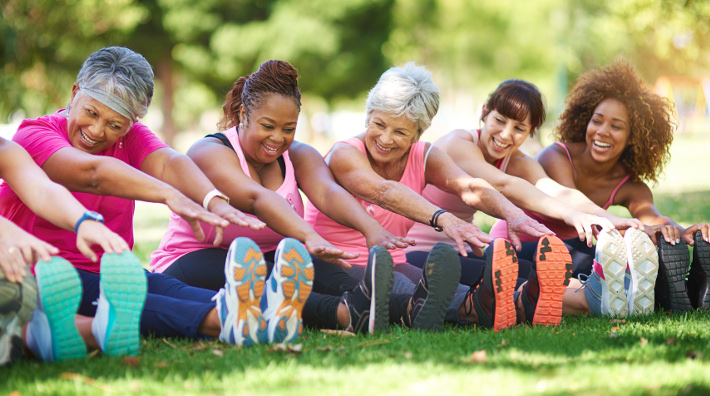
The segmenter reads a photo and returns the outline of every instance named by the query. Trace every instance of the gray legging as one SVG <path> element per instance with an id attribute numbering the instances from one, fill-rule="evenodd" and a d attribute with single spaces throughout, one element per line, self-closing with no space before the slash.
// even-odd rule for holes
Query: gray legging
<path id="1" fill-rule="evenodd" d="M 395 265 L 394 282 L 392 293 L 394 295 L 401 295 L 412 296 L 422 276 L 422 269 L 407 263 L 403 263 Z M 458 285 L 448 309 L 445 318 L 446 321 L 456 323 L 464 323 L 459 320 L 458 313 L 458 309 L 463 302 L 470 287 L 458 283 Z M 354 266 L 350 269 L 343 270 L 350 276 L 356 279 L 362 279 L 365 274 L 366 266 Z"/>

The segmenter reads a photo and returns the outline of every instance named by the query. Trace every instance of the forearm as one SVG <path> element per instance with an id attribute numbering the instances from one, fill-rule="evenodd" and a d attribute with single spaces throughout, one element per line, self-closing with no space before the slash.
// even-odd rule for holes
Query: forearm
<path id="1" fill-rule="evenodd" d="M 474 179 L 455 190 L 466 204 L 491 216 L 503 219 L 519 216 L 523 213 L 521 209 L 516 206 L 503 195 L 481 179 Z"/>
<path id="2" fill-rule="evenodd" d="M 315 233 L 314 229 L 301 217 L 296 213 L 288 202 L 284 198 L 273 192 L 267 192 L 266 194 L 262 194 L 255 199 L 250 210 L 246 211 L 252 213 L 274 231 L 285 236 L 294 238 L 304 243 L 308 236 Z"/>
<path id="3" fill-rule="evenodd" d="M 198 203 L 202 204 L 205 196 L 216 187 L 213 184 L 194 162 L 187 157 L 181 154 L 173 154 L 169 158 L 154 176 L 176 189 L 189 198 Z"/>
<path id="4" fill-rule="evenodd" d="M 48 182 L 28 196 L 20 196 L 20 198 L 27 206 L 31 210 L 40 217 L 63 229 L 73 231 L 76 223 L 87 209 L 82 205 L 64 188 L 56 183 L 52 183 L 47 180 Z"/>
<path id="5" fill-rule="evenodd" d="M 379 230 L 380 226 L 378 222 L 371 217 L 354 197 L 344 189 L 338 185 L 331 187 L 322 194 L 318 194 L 322 199 L 312 199 L 311 201 L 318 210 L 341 225 L 354 229 L 366 236 L 372 230 Z"/>
<path id="6" fill-rule="evenodd" d="M 615 216 L 597 205 L 588 198 L 588 197 L 578 190 L 566 187 L 561 185 L 549 178 L 543 178 L 536 183 L 536 187 L 545 193 L 557 199 L 558 200 L 566 203 L 573 208 L 581 212 L 607 218 L 613 217 Z"/>
<path id="7" fill-rule="evenodd" d="M 542 191 L 523 179 L 517 178 L 510 178 L 510 181 L 505 185 L 501 191 L 502 194 L 518 207 L 529 211 L 539 213 L 548 217 L 564 221 L 572 214 L 574 210 L 573 206 L 568 205 L 566 200 L 559 200 L 554 198 Z"/>
<path id="8" fill-rule="evenodd" d="M 428 223 L 432 216 L 439 208 L 428 201 L 405 185 L 398 182 L 388 181 L 380 186 L 377 190 L 368 195 L 363 195 L 361 199 L 379 206 L 385 209 L 403 216 L 411 220 L 426 224 Z"/>

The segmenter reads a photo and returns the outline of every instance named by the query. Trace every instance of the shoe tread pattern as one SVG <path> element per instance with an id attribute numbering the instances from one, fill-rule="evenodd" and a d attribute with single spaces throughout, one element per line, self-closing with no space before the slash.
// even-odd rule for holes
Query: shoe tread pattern
<path id="1" fill-rule="evenodd" d="M 561 321 L 563 297 L 572 276 L 572 260 L 567 248 L 559 238 L 552 236 L 543 236 L 538 244 L 536 273 L 540 287 L 540 292 L 533 319 L 533 325 L 559 325 Z"/>
<path id="2" fill-rule="evenodd" d="M 625 241 L 632 278 L 632 296 L 627 297 L 632 301 L 629 301 L 630 314 L 635 314 L 648 315 L 654 312 L 655 296 L 655 285 L 658 273 L 659 266 L 658 261 L 658 254 L 655 246 L 646 233 L 637 229 L 631 228 L 626 231 L 625 237 Z"/>
<path id="3" fill-rule="evenodd" d="M 232 260 L 227 263 L 227 277 L 228 281 L 236 291 L 236 296 L 238 300 L 235 334 L 231 335 L 235 343 L 246 346 L 250 346 L 257 343 L 264 343 L 268 341 L 268 337 L 266 329 L 266 322 L 260 307 L 260 303 L 265 287 L 267 267 L 260 249 L 257 244 L 248 238 L 241 237 L 232 242 L 227 260 Z"/>
<path id="4" fill-rule="evenodd" d="M 412 328 L 423 330 L 440 331 L 449 305 L 458 285 L 461 274 L 461 267 L 459 258 L 455 251 L 450 245 L 443 243 L 437 243 L 429 253 L 423 270 L 426 274 L 426 282 L 427 296 L 422 306 L 412 324 Z M 424 278 L 419 282 L 425 282 Z"/>
<path id="5" fill-rule="evenodd" d="M 495 239 L 493 245 L 493 255 L 491 263 L 491 277 L 492 285 L 486 285 L 492 287 L 495 297 L 495 307 L 493 328 L 495 332 L 515 325 L 517 321 L 517 315 L 513 299 L 518 273 L 518 263 L 516 254 L 510 242 L 504 239 Z"/>
<path id="6" fill-rule="evenodd" d="M 607 315 L 628 316 L 628 303 L 626 289 L 624 283 L 626 267 L 627 267 L 627 254 L 623 238 L 617 230 L 613 230 L 607 233 L 602 233 L 598 239 L 596 250 L 596 260 L 602 266 L 605 280 L 608 287 L 609 295 L 609 307 L 602 306 L 602 314 Z"/>
<path id="7" fill-rule="evenodd" d="M 675 245 L 672 245 L 666 241 L 662 236 L 659 243 L 659 274 L 657 281 L 663 280 L 666 291 L 669 306 L 667 307 L 674 312 L 692 311 L 692 306 L 687 294 L 685 281 L 688 274 L 690 261 L 690 256 L 687 245 L 683 240 Z"/>

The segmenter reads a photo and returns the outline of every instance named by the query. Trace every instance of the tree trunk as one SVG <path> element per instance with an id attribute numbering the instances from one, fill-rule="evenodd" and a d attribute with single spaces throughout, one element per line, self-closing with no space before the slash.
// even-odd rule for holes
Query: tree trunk
<path id="1" fill-rule="evenodd" d="M 157 78 L 161 81 L 163 89 L 163 95 L 161 103 L 161 108 L 163 116 L 163 124 L 161 128 L 164 138 L 165 143 L 173 148 L 174 138 L 177 131 L 173 117 L 174 97 L 175 88 L 173 62 L 169 51 L 161 59 L 158 65 L 157 72 Z"/>

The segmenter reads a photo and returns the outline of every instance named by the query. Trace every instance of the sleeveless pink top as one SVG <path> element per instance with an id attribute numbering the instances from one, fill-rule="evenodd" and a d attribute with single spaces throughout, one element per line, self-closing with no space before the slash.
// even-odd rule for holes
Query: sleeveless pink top
<path id="1" fill-rule="evenodd" d="M 367 266 L 368 250 L 365 237 L 358 231 L 340 224 L 329 218 L 315 208 L 309 201 L 305 210 L 305 220 L 314 228 L 316 232 L 338 248 L 351 253 L 360 253 L 359 257 L 347 261 L 353 265 Z M 426 142 L 420 141 L 411 146 L 404 172 L 399 182 L 407 186 L 420 195 L 425 185 L 425 171 L 424 154 Z M 415 222 L 403 216 L 394 213 L 355 197 L 358 202 L 364 207 L 366 211 L 386 229 L 396 236 L 405 236 Z M 406 263 L 404 249 L 390 250 L 394 264 Z M 366 148 L 363 142 L 357 138 L 351 138 L 343 142 L 353 145 L 366 155 Z"/>
<path id="2" fill-rule="evenodd" d="M 428 185 L 424 190 L 422 195 L 429 201 L 440 208 L 444 209 L 465 221 L 472 222 L 476 210 L 464 203 L 460 197 L 443 191 L 433 185 Z M 431 226 L 420 223 L 415 223 L 406 236 L 415 240 L 417 245 L 406 248 L 404 252 L 417 251 L 430 251 L 437 242 L 444 242 L 456 247 L 455 242 L 444 233 L 435 231 Z M 495 165 L 500 171 L 505 172 L 510 160 L 510 153 L 503 158 L 497 161 Z M 477 146 L 480 135 L 480 130 L 468 130 L 474 142 Z M 471 251 L 469 246 L 466 244 L 468 250 Z"/>
<path id="3" fill-rule="evenodd" d="M 159 247 L 151 256 L 150 268 L 154 272 L 162 272 L 166 269 L 176 260 L 185 254 L 198 250 L 214 247 L 215 227 L 202 223 L 201 224 L 206 236 L 204 243 L 197 241 L 188 223 L 178 215 L 171 213 L 168 229 L 163 237 Z M 258 231 L 235 225 L 229 225 L 224 231 L 222 243 L 217 247 L 227 249 L 236 237 L 247 237 L 251 239 L 265 252 L 275 250 L 278 244 L 284 237 L 267 227 Z M 285 198 L 296 212 L 302 217 L 304 213 L 304 205 L 296 182 L 294 169 L 287 150 L 283 155 L 285 165 L 285 173 L 284 182 L 275 192 Z M 232 128 L 224 133 L 231 143 L 240 162 L 241 167 L 246 175 L 250 176 L 248 166 L 240 144 L 236 128 Z"/>
<path id="4" fill-rule="evenodd" d="M 563 240 L 575 238 L 578 238 L 578 234 L 575 228 L 568 225 L 564 222 L 560 220 L 551 218 L 537 213 L 525 211 L 527 215 L 546 226 L 555 233 L 557 237 Z M 490 231 L 489 235 L 494 238 L 507 238 L 507 223 L 503 220 L 497 220 Z M 614 189 L 611 194 L 608 200 L 601 208 L 607 209 L 612 205 L 615 195 L 621 187 L 630 177 L 630 175 L 626 175 Z M 573 170 L 573 176 L 577 176 L 574 168 L 570 152 L 564 143 L 558 142 L 554 142 L 565 150 Z M 522 242 L 535 242 L 539 239 L 526 234 L 518 234 Z"/>

